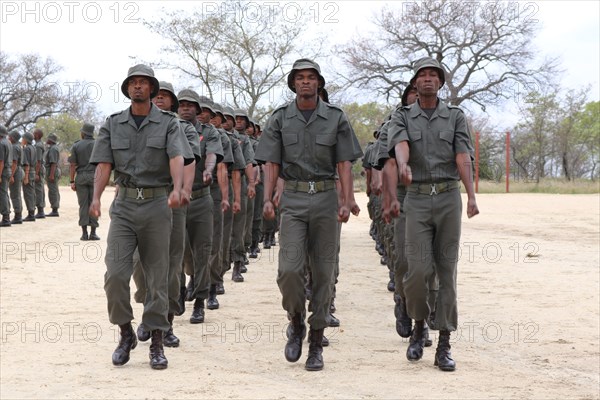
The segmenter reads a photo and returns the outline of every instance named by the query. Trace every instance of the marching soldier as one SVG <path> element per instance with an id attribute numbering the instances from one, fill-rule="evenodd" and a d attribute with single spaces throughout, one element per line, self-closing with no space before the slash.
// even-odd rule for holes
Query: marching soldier
<path id="1" fill-rule="evenodd" d="M 48 197 L 52 211 L 46 216 L 51 217 L 59 217 L 60 195 L 58 184 L 61 175 L 61 171 L 59 166 L 60 154 L 57 143 L 58 143 L 58 139 L 56 135 L 50 134 L 46 141 L 48 147 L 44 156 L 45 163 L 44 168 L 47 174 Z"/>
<path id="2" fill-rule="evenodd" d="M 22 136 L 21 141 L 23 148 L 23 167 L 24 171 L 23 186 L 23 195 L 28 214 L 28 216 L 22 220 L 28 222 L 35 222 L 36 218 L 35 216 L 36 198 L 35 179 L 36 175 L 37 155 L 36 148 L 32 145 L 34 138 L 31 133 L 27 132 Z"/>
<path id="3" fill-rule="evenodd" d="M 41 129 L 34 129 L 33 136 L 35 140 L 36 159 L 35 170 L 35 180 L 34 184 L 35 188 L 35 198 L 38 211 L 34 218 L 41 219 L 45 218 L 44 210 L 45 204 L 45 182 L 46 173 L 44 164 L 45 148 L 42 138 L 44 134 Z"/>
<path id="4" fill-rule="evenodd" d="M 2 215 L 2 219 L 0 223 L 0 226 L 5 227 L 11 227 L 10 212 L 9 185 L 12 174 L 12 169 L 13 159 L 11 143 L 7 140 L 8 132 L 6 127 L 0 124 L 0 212 Z"/>
<path id="5" fill-rule="evenodd" d="M 21 135 L 16 131 L 12 131 L 9 135 L 9 140 L 12 145 L 13 158 L 12 167 L 12 175 L 10 178 L 9 186 L 12 205 L 15 215 L 10 224 L 23 224 L 22 214 L 23 205 L 21 190 L 22 192 L 23 176 L 22 160 L 23 156 L 23 149 L 20 143 L 19 143 Z"/>

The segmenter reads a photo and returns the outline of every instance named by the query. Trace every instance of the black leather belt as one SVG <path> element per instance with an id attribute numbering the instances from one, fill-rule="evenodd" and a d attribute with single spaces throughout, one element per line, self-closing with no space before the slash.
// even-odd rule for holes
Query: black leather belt
<path id="1" fill-rule="evenodd" d="M 284 189 L 297 192 L 305 192 L 310 194 L 314 194 L 318 192 L 329 191 L 335 189 L 335 180 L 326 180 L 324 181 L 307 181 L 309 182 L 301 181 L 285 181 Z"/>
<path id="2" fill-rule="evenodd" d="M 456 189 L 460 187 L 459 181 L 445 181 L 447 182 L 434 183 L 430 183 L 412 184 L 407 188 L 407 192 L 416 194 L 420 194 L 435 195 L 451 190 Z"/>
<path id="3" fill-rule="evenodd" d="M 142 200 L 158 198 L 167 196 L 168 192 L 168 187 L 162 187 L 140 188 L 132 188 L 119 186 L 117 198 L 121 199 L 125 199 Z"/>
<path id="4" fill-rule="evenodd" d="M 208 186 L 203 188 L 192 192 L 190 196 L 190 200 L 193 200 L 210 195 L 210 187 Z"/>

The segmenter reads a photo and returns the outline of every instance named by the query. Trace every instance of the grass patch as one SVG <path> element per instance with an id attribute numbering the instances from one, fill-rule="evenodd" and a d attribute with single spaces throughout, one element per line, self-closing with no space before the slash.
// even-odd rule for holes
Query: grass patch
<path id="1" fill-rule="evenodd" d="M 509 188 L 510 193 L 539 193 L 562 194 L 593 194 L 600 193 L 600 182 L 588 180 L 580 180 L 568 181 L 561 179 L 543 179 L 537 182 L 510 181 Z M 506 185 L 504 181 L 500 182 L 490 181 L 479 181 L 479 193 L 506 193 Z"/>

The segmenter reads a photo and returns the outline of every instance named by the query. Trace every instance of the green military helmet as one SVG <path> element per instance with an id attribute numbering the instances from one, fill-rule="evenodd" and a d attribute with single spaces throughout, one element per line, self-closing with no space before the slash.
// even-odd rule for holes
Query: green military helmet
<path id="1" fill-rule="evenodd" d="M 54 144 L 58 143 L 58 139 L 57 135 L 53 134 L 49 134 L 47 138 L 46 143 L 50 143 Z"/>
<path id="2" fill-rule="evenodd" d="M 129 78 L 136 76 L 140 76 L 149 78 L 153 85 L 153 89 L 150 96 L 151 98 L 155 97 L 158 93 L 159 89 L 159 82 L 155 77 L 154 72 L 152 68 L 143 64 L 139 64 L 129 68 L 128 73 L 126 79 L 122 83 L 121 90 L 125 97 L 130 98 L 127 90 Z"/>
<path id="3" fill-rule="evenodd" d="M 178 93 L 177 97 L 180 103 L 182 101 L 186 101 L 197 104 L 197 114 L 199 114 L 201 109 L 199 97 L 198 93 L 191 89 L 183 89 Z"/>
<path id="4" fill-rule="evenodd" d="M 240 117 L 244 117 L 249 125 L 250 121 L 246 111 L 240 108 L 233 110 L 234 116 L 234 118 Z"/>
<path id="5" fill-rule="evenodd" d="M 34 139 L 33 134 L 32 134 L 28 132 L 21 137 L 29 144 L 32 144 Z"/>
<path id="6" fill-rule="evenodd" d="M 164 90 L 170 93 L 172 98 L 172 103 L 171 111 L 176 113 L 179 107 L 179 102 L 177 97 L 174 91 L 173 85 L 171 83 L 164 81 L 159 81 L 159 90 Z"/>
<path id="7" fill-rule="evenodd" d="M 233 108 L 229 106 L 223 106 L 223 115 L 226 116 L 231 116 L 235 121 L 235 113 Z"/>
<path id="8" fill-rule="evenodd" d="M 80 131 L 80 132 L 84 134 L 84 137 L 93 137 L 94 135 L 95 126 L 92 124 L 88 123 L 84 123 Z"/>
<path id="9" fill-rule="evenodd" d="M 16 143 L 20 141 L 21 137 L 20 133 L 16 130 L 12 130 L 9 135 L 13 140 Z"/>
<path id="10" fill-rule="evenodd" d="M 214 102 L 209 98 L 205 96 L 199 96 L 199 104 L 201 108 L 205 108 L 211 111 L 212 116 L 213 116 L 217 115 L 213 107 L 214 106 Z"/>
<path id="11" fill-rule="evenodd" d="M 288 86 L 295 94 L 294 80 L 295 72 L 300 70 L 309 69 L 313 69 L 318 72 L 319 82 L 319 90 L 323 89 L 325 85 L 325 80 L 321 73 L 319 64 L 312 60 L 305 58 L 299 59 L 294 62 L 292 69 L 289 74 L 287 80 Z"/>
<path id="12" fill-rule="evenodd" d="M 440 89 L 445 83 L 445 73 L 440 63 L 436 60 L 430 57 L 424 57 L 415 61 L 413 64 L 413 68 L 414 74 L 409 83 L 414 86 L 417 76 L 420 70 L 427 68 L 433 68 L 437 70 L 441 82 Z"/>
<path id="13" fill-rule="evenodd" d="M 1 125 L 0 126 L 0 137 L 4 137 L 8 135 L 8 131 L 6 127 L 7 126 Z"/>
<path id="14" fill-rule="evenodd" d="M 216 115 L 220 115 L 221 116 L 223 121 L 225 121 L 225 116 L 223 112 L 223 107 L 221 104 L 217 103 L 213 103 L 213 108 L 215 112 Z"/>

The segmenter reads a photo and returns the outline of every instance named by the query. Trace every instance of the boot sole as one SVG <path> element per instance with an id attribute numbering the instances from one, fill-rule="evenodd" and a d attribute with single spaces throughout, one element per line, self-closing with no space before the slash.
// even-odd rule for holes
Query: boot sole
<path id="1" fill-rule="evenodd" d="M 455 371 L 456 367 L 448 367 L 440 366 L 436 358 L 434 361 L 434 366 L 438 367 L 441 371 L 450 372 L 451 372 Z"/>
<path id="2" fill-rule="evenodd" d="M 168 365 L 152 365 L 151 363 L 151 368 L 157 370 L 162 370 L 167 369 Z"/>
<path id="3" fill-rule="evenodd" d="M 308 371 L 319 371 L 323 370 L 323 367 L 309 367 L 305 366 L 305 369 Z"/>

